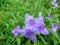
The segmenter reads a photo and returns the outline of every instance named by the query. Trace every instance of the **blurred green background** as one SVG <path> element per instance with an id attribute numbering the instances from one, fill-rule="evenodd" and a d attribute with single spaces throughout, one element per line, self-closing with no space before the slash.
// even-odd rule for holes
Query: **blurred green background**
<path id="1" fill-rule="evenodd" d="M 59 7 L 55 7 L 51 4 L 52 0 L 0 0 L 0 45 L 60 45 L 60 0 L 57 0 L 58 6 Z M 25 17 L 26 12 L 27 13 L 35 17 L 36 19 L 40 11 L 42 11 L 43 16 L 45 24 L 48 29 L 50 33 L 49 35 L 45 36 L 41 34 L 35 36 L 37 37 L 36 41 L 32 42 L 30 39 L 26 38 L 19 34 L 19 36 L 15 37 L 11 32 L 18 24 L 22 29 L 24 27 L 25 19 L 24 21 Z M 56 33 L 51 32 L 51 22 L 54 22 L 58 24 L 58 28 Z M 47 13 L 50 13 L 52 17 L 52 19 L 50 20 L 45 17 L 49 14 Z"/>

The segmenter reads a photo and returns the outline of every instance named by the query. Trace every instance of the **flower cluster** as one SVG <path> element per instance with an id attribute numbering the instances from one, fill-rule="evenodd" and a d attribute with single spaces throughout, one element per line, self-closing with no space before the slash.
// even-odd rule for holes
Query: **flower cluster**
<path id="1" fill-rule="evenodd" d="M 48 29 L 45 27 L 45 24 L 42 16 L 42 12 L 40 12 L 38 17 L 36 18 L 35 18 L 27 13 L 26 12 L 25 19 L 25 25 L 23 29 L 21 29 L 18 25 L 13 31 L 12 29 L 12 33 L 16 36 L 18 36 L 19 33 L 26 37 L 27 37 L 33 41 L 36 40 L 36 34 L 42 33 L 40 34 L 44 35 L 48 35 L 49 33 Z M 56 32 L 58 26 L 57 25 L 57 24 L 52 23 L 52 28 L 53 32 Z M 47 15 L 48 18 L 51 17 L 50 13 L 48 17 Z"/>
<path id="2" fill-rule="evenodd" d="M 20 28 L 20 26 L 17 26 L 13 31 L 12 29 L 12 33 L 16 36 L 18 36 L 19 33 L 26 37 L 27 37 L 33 41 L 36 40 L 36 34 L 42 33 L 40 34 L 44 35 L 48 35 L 49 33 L 48 29 L 45 27 L 45 24 L 42 16 L 42 12 L 40 12 L 38 17 L 36 18 L 35 18 L 27 13 L 26 12 L 25 19 L 25 25 L 23 29 Z M 54 23 L 52 23 L 52 31 L 55 32 L 56 32 L 56 31 L 58 27 L 58 25 Z M 57 0 L 54 0 L 50 3 L 56 7 L 58 6 L 57 2 L 55 1 Z M 52 17 L 49 12 L 47 18 L 49 19 L 53 18 Z"/>

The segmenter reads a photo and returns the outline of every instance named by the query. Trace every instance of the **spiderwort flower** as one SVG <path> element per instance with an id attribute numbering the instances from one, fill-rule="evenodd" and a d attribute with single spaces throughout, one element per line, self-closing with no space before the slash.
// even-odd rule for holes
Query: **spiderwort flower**
<path id="1" fill-rule="evenodd" d="M 35 25 L 36 27 L 37 21 L 35 21 L 35 19 L 33 17 L 26 13 L 25 19 L 26 23 L 27 26 L 36 34 L 40 33 L 38 32 L 40 31 L 36 30 Z M 39 21 L 39 20 L 38 19 L 38 21 Z M 25 25 L 25 27 L 26 27 L 26 26 Z"/>
<path id="2" fill-rule="evenodd" d="M 20 35 L 21 34 L 26 37 L 32 40 L 32 41 L 36 40 L 36 37 L 34 32 L 30 26 L 29 25 L 25 25 L 24 29 L 20 31 Z"/>
<path id="3" fill-rule="evenodd" d="M 49 33 L 47 29 L 44 25 L 40 25 L 38 26 L 37 27 L 37 28 L 41 34 L 46 35 L 50 34 Z"/>
<path id="4" fill-rule="evenodd" d="M 52 31 L 55 32 L 56 32 L 56 31 L 58 27 L 58 25 L 54 23 L 52 23 Z"/>
<path id="5" fill-rule="evenodd" d="M 32 17 L 34 16 L 31 16 L 27 13 L 26 12 L 25 19 L 26 24 L 24 25 L 28 25 L 24 27 L 28 27 L 27 26 L 32 30 L 36 32 L 34 33 L 38 33 L 37 29 L 36 31 L 34 27 L 36 26 L 36 23 L 34 18 Z"/>
<path id="6" fill-rule="evenodd" d="M 39 16 L 36 20 L 36 24 L 37 23 L 35 27 L 37 28 L 37 31 L 38 29 L 40 33 L 44 35 L 48 35 L 49 33 L 45 26 L 42 15 L 42 11 L 41 13 L 40 11 Z"/>
<path id="7" fill-rule="evenodd" d="M 26 34 L 24 35 L 29 38 L 33 41 L 36 40 L 36 37 L 34 32 L 30 30 L 27 30 Z"/>
<path id="8" fill-rule="evenodd" d="M 32 26 L 35 24 L 35 20 L 34 20 L 33 16 L 32 16 L 27 13 L 26 12 L 25 19 L 26 24 L 28 24 Z"/>
<path id="9" fill-rule="evenodd" d="M 49 12 L 47 18 L 50 19 L 51 17 L 50 13 Z"/>
<path id="10" fill-rule="evenodd" d="M 12 33 L 16 36 L 18 36 L 18 34 L 20 31 L 20 27 L 18 25 L 13 31 L 12 29 Z"/>
<path id="11" fill-rule="evenodd" d="M 56 1 L 57 0 L 53 0 L 52 2 L 52 6 L 53 4 L 56 8 L 58 5 Z"/>

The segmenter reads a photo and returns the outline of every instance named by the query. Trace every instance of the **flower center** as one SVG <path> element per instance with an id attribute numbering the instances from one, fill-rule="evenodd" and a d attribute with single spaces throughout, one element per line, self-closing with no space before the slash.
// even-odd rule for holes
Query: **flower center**
<path id="1" fill-rule="evenodd" d="M 56 4 L 56 1 L 54 1 L 54 4 Z"/>
<path id="2" fill-rule="evenodd" d="M 53 27 L 57 27 L 57 24 L 53 24 Z"/>
<path id="3" fill-rule="evenodd" d="M 29 22 L 31 23 L 29 24 L 34 24 L 35 23 L 34 20 L 31 19 Z"/>
<path id="4" fill-rule="evenodd" d="M 34 33 L 30 30 L 27 30 L 27 33 L 24 35 L 28 37 L 32 35 Z"/>

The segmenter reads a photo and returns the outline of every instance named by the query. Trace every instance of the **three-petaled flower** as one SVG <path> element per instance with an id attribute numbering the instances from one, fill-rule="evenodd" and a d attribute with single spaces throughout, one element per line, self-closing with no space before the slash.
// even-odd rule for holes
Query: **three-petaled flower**
<path id="1" fill-rule="evenodd" d="M 53 0 L 52 2 L 52 6 L 53 4 L 56 8 L 58 5 L 56 1 L 57 0 Z"/>
<path id="2" fill-rule="evenodd" d="M 52 31 L 55 32 L 56 32 L 56 31 L 58 27 L 58 25 L 54 23 L 52 23 Z"/>

